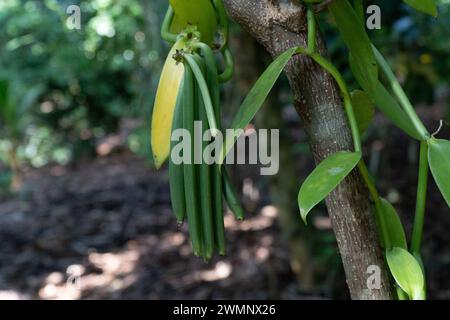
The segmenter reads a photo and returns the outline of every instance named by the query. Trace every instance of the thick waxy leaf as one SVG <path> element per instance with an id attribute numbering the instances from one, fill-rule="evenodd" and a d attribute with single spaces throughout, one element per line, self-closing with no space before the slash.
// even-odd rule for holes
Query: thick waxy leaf
<path id="1" fill-rule="evenodd" d="M 368 35 L 365 30 L 353 8 L 347 0 L 338 0 L 331 3 L 329 8 L 335 20 L 341 35 L 350 51 L 351 54 L 354 60 L 354 72 L 358 73 L 358 77 L 365 91 L 372 91 L 376 88 L 378 80 L 378 68 Z"/>
<path id="2" fill-rule="evenodd" d="M 376 47 L 372 45 L 375 57 L 385 77 L 386 77 L 387 83 L 395 96 L 398 100 L 403 109 L 408 115 L 411 121 L 416 129 L 420 134 L 423 140 L 429 138 L 429 133 L 415 113 L 413 105 L 412 105 L 397 78 L 386 60 L 381 53 Z"/>
<path id="3" fill-rule="evenodd" d="M 200 32 L 202 41 L 209 44 L 213 43 L 215 33 L 217 26 L 217 20 L 216 13 L 212 4 L 211 0 L 170 0 L 170 3 L 174 11 L 174 19 L 171 28 L 171 32 L 177 34 L 190 25 L 196 26 Z"/>
<path id="4" fill-rule="evenodd" d="M 368 96 L 364 91 L 360 90 L 356 90 L 351 93 L 352 102 L 354 109 L 355 115 L 358 125 L 361 134 L 365 132 L 368 128 L 374 116 L 374 106 L 372 102 Z"/>
<path id="5" fill-rule="evenodd" d="M 297 49 L 295 48 L 291 48 L 282 54 L 273 61 L 257 81 L 244 100 L 231 124 L 231 129 L 244 129 L 250 122 L 263 104 L 282 71 L 292 56 L 296 53 Z M 238 137 L 236 137 L 232 140 L 227 140 L 225 143 L 225 150 L 222 150 L 220 159 L 223 160 L 232 147 Z"/>
<path id="6" fill-rule="evenodd" d="M 429 149 L 428 154 L 429 165 L 434 178 L 443 196 L 446 201 L 448 206 L 450 207 L 450 141 L 439 139 L 431 138 L 428 142 Z"/>
<path id="7" fill-rule="evenodd" d="M 381 199 L 382 213 L 384 217 L 386 223 L 387 233 L 389 237 L 390 243 L 390 248 L 394 247 L 398 247 L 407 250 L 407 243 L 405 233 L 400 219 L 394 207 L 386 199 Z M 387 247 L 384 244 L 383 242 L 383 247 Z"/>
<path id="8" fill-rule="evenodd" d="M 436 0 L 404 0 L 405 4 L 406 3 L 415 9 L 422 12 L 426 13 L 435 17 L 437 16 L 437 7 L 435 1 Z"/>
<path id="9" fill-rule="evenodd" d="M 335 189 L 339 184 L 354 168 L 361 159 L 361 152 L 339 152 L 330 156 L 321 162 L 307 178 L 301 187 L 298 196 L 298 202 L 301 216 L 305 223 L 308 213 L 320 202 L 325 199 L 327 195 Z"/>
<path id="10" fill-rule="evenodd" d="M 377 81 L 376 88 L 370 88 L 361 77 L 361 75 L 357 72 L 354 60 L 350 54 L 350 66 L 356 79 L 375 106 L 379 108 L 381 112 L 395 124 L 399 128 L 412 137 L 418 140 L 421 140 L 421 135 L 412 124 L 407 115 L 403 110 L 398 103 L 387 90 L 380 81 Z"/>
<path id="11" fill-rule="evenodd" d="M 395 247 L 394 249 L 387 250 L 386 255 L 389 268 L 396 282 L 408 295 L 412 299 L 417 300 L 421 300 L 425 299 L 424 292 L 424 284 L 425 286 L 424 276 L 421 267 L 415 257 L 405 250 L 404 249 Z"/>
<path id="12" fill-rule="evenodd" d="M 418 140 L 422 140 L 421 135 L 414 126 L 407 115 L 403 110 L 398 103 L 387 90 L 382 83 L 378 81 L 376 89 L 372 96 L 370 96 L 375 105 L 381 110 L 383 114 L 387 117 L 399 128 L 412 137 Z"/>
<path id="13" fill-rule="evenodd" d="M 169 155 L 170 145 L 170 139 L 173 115 L 175 107 L 178 91 L 184 72 L 184 67 L 182 62 L 177 64 L 173 57 L 177 49 L 181 49 L 185 45 L 183 41 L 180 41 L 174 44 L 174 45 L 169 53 L 162 71 L 156 95 L 151 124 L 151 144 L 155 165 L 158 169 L 162 165 Z"/>

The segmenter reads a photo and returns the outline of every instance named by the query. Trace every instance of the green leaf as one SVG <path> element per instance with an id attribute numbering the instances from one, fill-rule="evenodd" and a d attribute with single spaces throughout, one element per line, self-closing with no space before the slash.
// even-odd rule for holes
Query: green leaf
<path id="1" fill-rule="evenodd" d="M 347 0 L 337 0 L 332 3 L 329 8 L 336 22 L 338 28 L 354 60 L 354 72 L 358 74 L 357 78 L 362 82 L 361 85 L 365 91 L 374 91 L 376 88 L 378 80 L 378 69 L 375 57 L 372 49 L 370 40 L 365 30 L 353 8 Z"/>
<path id="2" fill-rule="evenodd" d="M 404 2 L 408 4 L 410 6 L 419 11 L 426 13 L 435 17 L 437 17 L 438 12 L 437 11 L 437 7 L 435 1 L 436 0 L 404 0 Z"/>
<path id="3" fill-rule="evenodd" d="M 298 196 L 298 203 L 302 219 L 306 222 L 307 216 L 311 209 L 324 199 L 331 192 L 336 188 L 339 184 L 354 168 L 361 159 L 361 152 L 340 152 L 333 154 L 320 163 L 304 182 L 300 189 Z"/>
<path id="4" fill-rule="evenodd" d="M 358 125 L 361 134 L 363 134 L 368 128 L 374 116 L 374 106 L 368 95 L 364 91 L 360 90 L 354 90 L 351 94 L 352 103 L 354 108 L 355 115 Z"/>
<path id="5" fill-rule="evenodd" d="M 419 266 L 421 267 L 423 274 L 425 269 L 424 266 L 423 261 L 421 256 L 420 253 L 419 253 L 415 252 L 417 253 L 412 253 L 415 258 L 419 264 Z"/>
<path id="6" fill-rule="evenodd" d="M 240 129 L 244 129 L 250 122 L 258 111 L 260 109 L 281 73 L 284 68 L 293 55 L 297 52 L 297 48 L 292 48 L 283 53 L 272 62 L 257 81 L 244 100 L 231 124 L 231 129 L 237 130 Z M 234 144 L 238 137 L 234 137 L 233 140 L 226 140 L 225 145 L 225 150 L 222 150 L 221 157 L 220 156 L 221 163 Z"/>
<path id="7" fill-rule="evenodd" d="M 410 299 L 419 300 L 425 300 L 424 289 L 425 284 L 424 277 L 421 267 L 415 257 L 410 254 L 409 252 L 404 249 L 395 247 L 395 248 L 386 251 L 386 255 L 389 268 L 396 282 L 408 295 Z"/>
<path id="8" fill-rule="evenodd" d="M 376 107 L 400 129 L 412 137 L 418 140 L 422 140 L 420 133 L 415 128 L 407 115 L 403 110 L 398 103 L 387 90 L 381 82 L 377 81 L 375 88 L 369 88 L 356 70 L 355 62 L 350 54 L 350 67 L 356 79 Z"/>
<path id="9" fill-rule="evenodd" d="M 429 151 L 428 152 L 428 158 L 431 171 L 436 182 L 448 206 L 450 207 L 450 141 L 439 139 L 432 138 L 428 140 Z"/>
<path id="10" fill-rule="evenodd" d="M 197 27 L 201 34 L 201 40 L 209 44 L 213 43 L 215 34 L 217 27 L 217 16 L 211 1 L 209 0 L 170 0 L 170 3 L 174 11 L 174 19 L 172 23 L 171 30 L 172 33 L 178 34 L 188 26 L 193 25 Z"/>
<path id="11" fill-rule="evenodd" d="M 375 57 L 383 73 L 386 78 L 388 84 L 394 95 L 398 100 L 404 111 L 407 113 L 410 120 L 422 138 L 421 140 L 429 139 L 429 134 L 427 130 L 415 112 L 414 108 L 406 94 L 402 88 L 397 78 L 386 60 L 381 53 L 376 47 L 372 45 Z"/>
<path id="12" fill-rule="evenodd" d="M 398 103 L 393 97 L 387 90 L 381 82 L 378 82 L 376 89 L 374 93 L 371 98 L 375 105 L 381 110 L 384 115 L 388 118 L 399 128 L 412 137 L 418 140 L 422 140 L 421 135 L 414 126 L 405 112 Z"/>
<path id="13" fill-rule="evenodd" d="M 398 247 L 407 250 L 407 243 L 405 234 L 404 229 L 398 214 L 392 204 L 385 199 L 381 199 L 382 213 L 384 217 L 386 223 L 387 233 L 389 237 L 390 241 L 391 247 Z"/>

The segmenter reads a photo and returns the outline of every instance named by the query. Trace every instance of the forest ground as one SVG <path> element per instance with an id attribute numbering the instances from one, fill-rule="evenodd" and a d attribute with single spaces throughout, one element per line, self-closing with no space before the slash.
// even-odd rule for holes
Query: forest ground
<path id="1" fill-rule="evenodd" d="M 290 264 L 286 241 L 280 236 L 276 208 L 268 205 L 259 208 L 243 222 L 236 222 L 230 213 L 226 217 L 228 252 L 227 257 L 216 257 L 208 264 L 193 256 L 184 225 L 179 231 L 171 212 L 166 170 L 155 171 L 143 160 L 128 152 L 116 152 L 109 156 L 81 161 L 69 166 L 50 166 L 39 169 L 27 169 L 23 190 L 17 196 L 0 198 L 0 299 L 242 299 L 265 299 L 269 298 L 294 299 L 346 297 L 342 270 L 338 271 L 338 279 L 331 283 L 342 291 L 330 296 L 329 291 L 299 292 Z M 432 181 L 429 192 L 424 240 L 424 255 L 430 299 L 450 299 L 450 213 Z M 386 143 L 371 140 L 367 143 L 373 151 L 386 153 L 379 162 L 380 169 L 378 184 L 383 194 L 393 201 L 409 231 L 414 211 L 416 168 L 404 158 L 413 144 L 408 144 L 404 136 L 397 133 Z"/>
<path id="2" fill-rule="evenodd" d="M 217 257 L 208 264 L 193 256 L 187 237 L 186 227 L 179 231 L 171 212 L 168 186 L 166 180 L 167 171 L 155 172 L 142 160 L 126 153 L 98 159 L 72 167 L 56 166 L 29 172 L 25 188 L 19 199 L 3 200 L 0 207 L 0 298 L 49 299 L 67 298 L 74 299 L 226 299 L 302 298 L 296 292 L 287 251 L 277 237 L 278 232 L 273 211 L 266 209 L 262 214 L 250 217 L 242 223 L 237 223 L 231 215 L 226 216 L 228 250 L 229 254 L 225 258 Z"/>

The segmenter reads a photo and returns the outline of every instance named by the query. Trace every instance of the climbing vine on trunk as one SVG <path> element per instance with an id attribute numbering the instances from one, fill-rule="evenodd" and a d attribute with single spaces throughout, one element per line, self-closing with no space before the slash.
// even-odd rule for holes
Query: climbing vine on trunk
<path id="1" fill-rule="evenodd" d="M 306 47 L 293 47 L 278 56 L 257 81 L 244 100 L 232 122 L 230 128 L 235 130 L 244 129 L 250 122 L 263 104 L 273 86 L 291 58 L 297 55 L 307 56 L 332 76 L 338 85 L 352 138 L 354 148 L 332 154 L 322 161 L 303 183 L 298 194 L 299 217 L 306 222 L 311 209 L 324 199 L 354 170 L 358 170 L 369 192 L 372 201 L 381 245 L 395 284 L 399 299 L 426 299 L 425 275 L 421 255 L 421 247 L 429 167 L 446 202 L 450 207 L 450 141 L 438 139 L 427 131 L 384 57 L 371 42 L 364 27 L 364 13 L 362 0 L 355 0 L 353 5 L 347 0 L 324 1 L 306 0 L 301 2 L 307 12 L 308 41 Z M 229 207 L 239 220 L 245 217 L 224 167 L 224 159 L 232 148 L 238 137 L 225 139 L 223 147 L 213 150 L 210 155 L 214 161 L 210 163 L 191 163 L 187 161 L 176 162 L 173 154 L 181 152 L 176 147 L 173 133 L 178 129 L 185 129 L 192 134 L 195 121 L 200 121 L 204 130 L 210 129 L 210 141 L 217 139 L 216 133 L 221 130 L 220 85 L 231 79 L 233 72 L 233 58 L 228 46 L 228 24 L 222 0 L 201 0 L 183 1 L 171 0 L 161 31 L 162 38 L 173 46 L 168 56 L 161 76 L 152 117 L 152 147 L 157 168 L 169 157 L 169 172 L 172 206 L 178 222 L 182 223 L 186 216 L 194 253 L 206 260 L 210 260 L 214 252 L 225 255 L 225 236 L 222 197 L 226 199 Z M 369 125 L 374 113 L 374 105 L 401 130 L 420 143 L 420 155 L 416 210 L 412 237 L 409 245 L 400 219 L 393 205 L 380 196 L 363 158 L 361 136 Z M 333 63 L 319 53 L 316 47 L 316 36 L 317 32 L 315 7 L 326 5 L 349 52 L 349 61 L 353 75 L 362 89 L 350 92 L 342 76 Z M 419 11 L 437 16 L 437 8 L 433 0 L 421 1 L 404 1 Z M 179 154 L 182 159 L 186 154 Z"/>

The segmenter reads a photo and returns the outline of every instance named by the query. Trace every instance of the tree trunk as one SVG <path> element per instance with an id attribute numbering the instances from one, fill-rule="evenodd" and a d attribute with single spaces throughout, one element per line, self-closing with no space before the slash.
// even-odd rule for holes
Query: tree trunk
<path id="1" fill-rule="evenodd" d="M 329 215 L 332 221 L 345 271 L 348 285 L 352 299 L 393 299 L 393 293 L 386 266 L 379 243 L 376 227 L 367 190 L 359 174 L 355 170 L 326 200 Z M 343 150 L 353 150 L 351 135 L 336 83 L 331 76 L 310 59 L 303 56 L 295 56 L 285 68 L 294 96 L 296 109 L 302 119 L 316 163 L 320 162 L 330 154 Z M 273 58 L 288 49 L 297 46 L 306 47 L 307 31 L 306 13 L 303 7 L 286 0 L 224 0 L 228 14 L 264 46 Z M 367 271 L 370 266 L 378 266 L 380 271 L 380 289 L 369 289 L 367 285 L 369 275 Z M 317 40 L 317 49 L 322 55 L 326 55 L 326 48 L 319 34 Z"/>
<path id="2" fill-rule="evenodd" d="M 278 218 L 282 233 L 288 242 L 291 266 L 297 277 L 298 286 L 301 291 L 310 292 L 314 287 L 314 265 L 308 248 L 305 242 L 308 233 L 307 227 L 301 221 L 296 200 L 298 191 L 299 181 L 291 177 L 296 172 L 295 161 L 292 150 L 292 140 L 287 131 L 288 130 L 280 130 L 280 143 L 279 148 L 280 166 L 279 171 L 275 176 L 271 177 L 270 189 L 270 193 L 273 202 L 277 207 L 279 211 Z M 275 108 L 279 101 L 274 91 L 268 98 L 267 104 L 261 112 L 261 117 L 255 121 L 259 128 L 270 129 L 283 129 L 282 108 Z"/>

